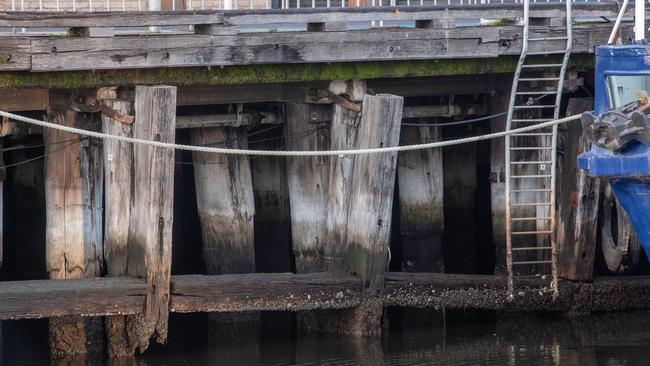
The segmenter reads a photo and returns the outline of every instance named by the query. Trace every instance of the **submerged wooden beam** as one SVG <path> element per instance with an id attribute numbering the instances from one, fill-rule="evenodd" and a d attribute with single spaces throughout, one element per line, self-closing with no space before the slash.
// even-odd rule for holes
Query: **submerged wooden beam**
<path id="1" fill-rule="evenodd" d="M 506 276 L 426 273 L 387 272 L 385 292 L 372 296 L 384 306 L 473 309 L 521 312 L 547 311 L 556 312 L 590 312 L 650 309 L 650 276 L 595 277 L 591 284 L 560 280 L 559 297 L 554 301 L 551 293 L 516 295 L 513 301 L 508 301 Z M 201 312 L 244 312 L 269 310 L 286 311 L 297 311 L 321 309 L 343 309 L 357 307 L 367 295 L 363 295 L 364 284 L 360 277 L 333 273 L 315 273 L 298 275 L 287 273 L 258 273 L 253 274 L 207 276 L 201 275 L 188 275 L 172 276 L 170 311 L 182 313 Z M 70 280 L 0 281 L 0 320 L 71 316 L 134 315 L 144 310 L 147 285 L 141 280 L 124 277 Z M 528 287 L 545 285 L 541 280 L 529 280 Z"/>
<path id="2" fill-rule="evenodd" d="M 170 306 L 172 312 L 208 312 L 217 311 L 222 312 L 268 310 L 288 311 L 350 308 L 358 305 L 362 289 L 362 283 L 358 277 L 331 273 L 294 274 L 284 273 L 209 276 L 195 275 L 173 276 L 172 300 Z"/>
<path id="3" fill-rule="evenodd" d="M 158 342 L 164 343 L 167 337 L 168 323 L 168 309 L 170 285 L 173 208 L 174 167 L 175 159 L 173 150 L 153 147 L 143 144 L 134 146 L 133 169 L 133 187 L 130 211 L 131 215 L 128 240 L 128 274 L 147 280 L 147 296 L 143 314 L 132 321 L 132 344 L 143 352 L 148 346 L 150 338 L 154 337 Z M 133 129 L 133 137 L 141 139 L 173 143 L 175 139 L 176 87 L 167 86 L 137 86 L 135 103 L 136 119 Z"/>
<path id="4" fill-rule="evenodd" d="M 143 281 L 134 278 L 124 277 L 109 277 L 105 278 L 93 278 L 70 280 L 0 281 L 0 320 L 47 318 L 74 316 L 84 316 L 125 315 L 141 313 L 144 308 L 146 285 Z"/>

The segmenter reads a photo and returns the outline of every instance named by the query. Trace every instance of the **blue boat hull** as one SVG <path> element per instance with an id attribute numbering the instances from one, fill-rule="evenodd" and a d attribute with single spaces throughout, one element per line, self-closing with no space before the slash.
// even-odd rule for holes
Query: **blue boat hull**
<path id="1" fill-rule="evenodd" d="M 619 151 L 613 152 L 594 146 L 591 150 L 580 155 L 579 160 L 579 168 L 587 170 L 591 176 L 600 177 L 609 181 L 617 198 L 629 216 L 646 253 L 650 253 L 650 147 L 644 144 L 636 142 Z M 597 47 L 596 53 L 595 96 L 595 113 L 600 114 L 612 108 L 607 91 L 607 77 L 611 75 L 623 76 L 650 75 L 650 47 L 646 44 L 631 44 L 633 45 L 613 46 L 609 45 Z"/>

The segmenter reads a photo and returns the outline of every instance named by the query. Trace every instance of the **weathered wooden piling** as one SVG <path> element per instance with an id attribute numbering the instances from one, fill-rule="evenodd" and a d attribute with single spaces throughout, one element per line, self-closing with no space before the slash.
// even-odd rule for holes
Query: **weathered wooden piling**
<path id="1" fill-rule="evenodd" d="M 598 214 L 600 198 L 601 184 L 600 179 L 589 177 L 588 173 L 577 168 L 577 158 L 579 154 L 589 149 L 591 145 L 583 135 L 581 126 L 575 123 L 563 126 L 558 135 L 558 151 L 562 153 L 558 154 L 557 197 L 557 220 L 558 274 L 563 278 L 576 281 L 591 281 L 593 277 L 594 264 L 598 226 Z M 593 109 L 593 98 L 571 98 L 567 107 L 566 116 L 573 115 Z"/>
<path id="2" fill-rule="evenodd" d="M 203 241 L 203 257 L 207 275 L 255 273 L 254 221 L 255 211 L 254 197 L 249 157 L 240 155 L 220 155 L 194 152 L 193 156 L 197 205 Z M 231 148 L 248 148 L 248 143 L 246 127 L 211 127 L 194 129 L 190 133 L 190 138 L 193 145 L 225 146 Z M 223 338 L 221 334 L 222 328 L 240 328 L 241 332 L 256 333 L 259 325 L 259 313 L 233 315 L 225 314 L 210 314 L 209 337 L 212 342 L 220 342 Z"/>
<path id="3" fill-rule="evenodd" d="M 506 273 L 506 248 L 505 187 L 505 138 L 490 140 L 490 173 L 489 177 L 491 190 L 491 211 L 492 233 L 492 240 L 495 250 L 495 266 L 494 270 L 495 274 L 501 274 Z M 509 93 L 498 93 L 488 99 L 488 110 L 491 116 L 508 110 L 509 104 Z M 490 133 L 505 131 L 507 117 L 505 114 L 494 117 L 490 121 Z"/>
<path id="4" fill-rule="evenodd" d="M 197 206 L 201 223 L 203 242 L 203 256 L 207 274 L 222 274 L 255 273 L 254 232 L 253 223 L 255 212 L 249 157 L 238 155 L 221 155 L 193 152 Z M 203 145 L 226 146 L 232 148 L 247 148 L 247 132 L 242 127 L 211 127 L 191 130 L 191 142 L 195 145 Z"/>
<path id="5" fill-rule="evenodd" d="M 101 153 L 101 145 L 95 141 L 87 139 L 81 139 L 76 135 L 52 129 L 44 129 L 44 135 L 46 158 L 45 174 L 46 222 L 46 266 L 50 279 L 73 279 L 100 276 L 103 260 L 102 234 L 103 186 L 103 173 Z M 97 319 L 68 317 L 50 320 L 50 347 L 52 357 L 57 358 L 76 355 L 83 355 L 101 348 L 101 322 Z M 78 113 L 72 110 L 48 110 L 48 119 L 57 124 L 98 131 L 99 125 L 98 120 L 91 114 Z"/>
<path id="6" fill-rule="evenodd" d="M 256 270 L 261 273 L 278 272 L 291 272 L 293 267 L 292 260 L 290 204 L 286 168 L 286 159 L 280 157 L 260 156 L 250 160 L 252 183 L 253 187 L 255 208 L 254 233 Z M 273 149 L 284 148 L 282 126 L 278 126 L 265 133 L 258 135 L 259 143 L 251 144 L 249 139 L 249 145 L 256 149 Z"/>
<path id="7" fill-rule="evenodd" d="M 104 250 L 108 276 L 123 276 L 128 274 L 128 241 L 132 193 L 134 155 L 133 144 L 126 143 L 113 140 L 104 140 L 104 149 L 105 189 Z M 136 347 L 130 343 L 127 332 L 127 316 L 122 316 L 107 317 L 105 322 L 107 341 L 107 349 L 109 357 L 124 357 L 133 356 Z M 113 119 L 106 115 L 102 115 L 102 132 L 118 136 L 133 137 L 133 126 Z M 107 106 L 122 114 L 129 114 L 132 104 L 128 101 L 115 100 L 104 102 Z"/>
<path id="8" fill-rule="evenodd" d="M 330 163 L 330 157 L 289 157 L 287 161 L 287 179 L 289 190 L 291 213 L 291 223 L 292 239 L 296 273 L 305 273 L 324 271 L 323 255 L 325 246 L 328 194 L 328 186 Z M 287 150 L 329 150 L 330 144 L 330 128 L 329 123 L 331 119 L 331 106 L 299 103 L 287 103 L 285 107 L 286 120 L 285 137 Z"/>
<path id="9" fill-rule="evenodd" d="M 384 286 L 384 277 L 388 257 L 393 198 L 397 161 L 397 152 L 379 154 L 339 156 L 332 158 L 329 183 L 329 197 L 326 232 L 325 263 L 328 270 L 354 273 L 362 278 L 368 294 L 380 293 Z M 400 132 L 403 97 L 384 94 L 375 96 L 365 95 L 363 99 L 363 113 L 347 109 L 335 104 L 332 124 L 332 149 L 357 149 L 398 146 Z M 382 305 L 371 301 L 365 301 L 346 316 L 348 323 L 347 334 L 376 334 L 380 332 Z"/>
<path id="10" fill-rule="evenodd" d="M 128 274 L 145 279 L 148 287 L 144 313 L 128 320 L 134 322 L 127 327 L 131 344 L 143 351 L 147 348 L 151 337 L 162 343 L 166 342 L 167 334 L 170 287 L 172 224 L 173 220 L 174 150 L 163 149 L 143 144 L 134 145 L 133 173 L 128 244 Z M 168 86 L 136 86 L 135 109 L 136 116 L 133 134 L 135 138 L 165 142 L 175 142 L 176 87 Z"/>
<path id="11" fill-rule="evenodd" d="M 399 226 L 402 239 L 403 260 L 402 267 L 405 271 L 418 272 L 444 272 L 444 266 L 442 252 L 442 236 L 444 228 L 443 189 L 443 162 L 441 149 L 429 149 L 403 152 L 399 154 L 398 180 L 400 221 Z M 440 140 L 440 132 L 438 127 L 403 127 L 400 136 L 400 145 L 434 142 Z"/>

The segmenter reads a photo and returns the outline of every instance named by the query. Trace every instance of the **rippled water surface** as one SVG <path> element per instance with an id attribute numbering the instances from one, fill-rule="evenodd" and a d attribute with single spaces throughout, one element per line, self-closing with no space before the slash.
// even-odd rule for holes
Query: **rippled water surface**
<path id="1" fill-rule="evenodd" d="M 171 323 L 169 345 L 154 348 L 133 362 L 110 362 L 106 360 L 88 360 L 87 364 L 154 365 L 445 365 L 650 365 L 650 312 L 641 312 L 597 315 L 578 319 L 569 319 L 558 316 L 504 318 L 496 314 L 452 312 L 429 312 L 392 309 L 389 317 L 391 325 L 382 338 L 365 340 L 336 336 L 316 335 L 300 336 L 286 324 L 292 324 L 290 314 L 264 314 L 261 332 L 212 332 L 208 330 L 208 319 L 205 315 L 175 316 Z M 3 365 L 48 365 L 46 323 L 42 321 L 24 322 L 4 322 Z"/>

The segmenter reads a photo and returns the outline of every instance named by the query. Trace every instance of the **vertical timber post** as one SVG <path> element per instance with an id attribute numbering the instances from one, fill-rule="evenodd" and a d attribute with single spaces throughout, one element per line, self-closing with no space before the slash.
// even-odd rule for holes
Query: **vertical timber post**
<path id="1" fill-rule="evenodd" d="M 398 181 L 400 220 L 399 226 L 402 238 L 403 254 L 403 262 L 402 267 L 405 271 L 416 272 L 444 272 L 444 267 L 442 253 L 442 237 L 444 225 L 443 194 L 443 162 L 441 149 L 427 149 L 403 152 L 399 154 Z M 438 127 L 404 127 L 400 134 L 400 145 L 435 142 L 440 140 L 440 132 Z"/>
<path id="2" fill-rule="evenodd" d="M 491 168 L 490 172 L 491 202 L 492 240 L 495 252 L 495 274 L 502 274 L 506 273 L 506 252 L 505 248 L 506 244 L 505 205 L 505 139 L 501 138 L 490 140 L 491 156 L 490 154 Z M 490 114 L 500 113 L 507 110 L 509 105 L 509 98 L 507 94 L 499 93 L 490 97 L 488 105 Z M 504 131 L 505 129 L 507 116 L 504 115 L 493 118 L 490 122 L 490 133 Z"/>
<path id="3" fill-rule="evenodd" d="M 379 154 L 339 156 L 332 158 L 330 171 L 325 262 L 328 270 L 355 273 L 362 278 L 368 295 L 379 293 L 383 290 L 388 253 L 394 189 L 397 164 L 397 152 Z M 363 113 L 356 112 L 335 104 L 331 132 L 332 138 L 331 149 L 358 149 L 399 146 L 400 131 L 403 101 L 402 97 L 384 94 L 375 96 L 365 95 L 363 99 Z M 348 311 L 346 334 L 379 334 L 381 329 L 382 304 L 366 299 L 359 308 Z"/>
<path id="4" fill-rule="evenodd" d="M 197 206 L 201 223 L 203 242 L 203 255 L 207 274 L 235 274 L 255 272 L 255 264 L 253 234 L 253 221 L 255 213 L 249 156 L 212 154 L 193 152 Z M 217 144 L 231 148 L 248 148 L 247 133 L 243 127 L 213 127 L 192 129 L 191 142 L 195 145 Z"/>
<path id="5" fill-rule="evenodd" d="M 325 246 L 325 228 L 327 217 L 328 185 L 330 161 L 330 157 L 288 157 L 287 162 L 287 176 L 290 198 L 292 239 L 296 273 L 324 272 L 323 253 Z M 288 103 L 286 107 L 286 128 L 285 137 L 287 150 L 300 150 L 313 151 L 328 150 L 330 145 L 330 128 L 326 125 L 315 123 L 310 123 L 313 115 L 318 116 L 325 108 L 316 104 Z M 331 111 L 331 106 L 325 106 L 327 111 Z"/>
<path id="6" fill-rule="evenodd" d="M 558 250 L 558 275 L 563 278 L 575 281 L 585 281 L 590 282 L 593 278 L 593 274 L 596 244 L 596 237 L 598 229 L 598 214 L 600 199 L 601 184 L 599 178 L 592 178 L 584 171 L 577 169 L 577 158 L 580 153 L 588 151 L 591 146 L 589 142 L 582 134 L 582 127 L 578 124 L 568 124 L 560 128 L 559 134 L 558 151 L 563 152 L 558 158 L 558 167 L 557 182 L 558 192 L 556 196 L 558 209 L 556 230 Z M 566 113 L 569 116 L 593 109 L 593 98 L 570 98 Z"/>
<path id="7" fill-rule="evenodd" d="M 278 272 L 292 272 L 291 250 L 290 208 L 286 174 L 286 159 L 281 157 L 265 156 L 260 156 L 250 160 L 255 208 L 254 232 L 255 236 L 254 240 L 256 254 L 255 258 L 256 270 L 261 273 Z M 276 128 L 258 137 L 263 141 L 255 144 L 254 148 L 269 150 L 285 147 L 282 140 L 283 128 Z"/>
<path id="8" fill-rule="evenodd" d="M 108 276 L 122 276 L 127 275 L 128 251 L 128 240 L 132 192 L 133 162 L 133 144 L 111 140 L 104 140 L 105 194 L 104 250 Z M 105 322 L 107 338 L 107 349 L 109 357 L 126 357 L 134 355 L 135 350 L 127 338 L 127 316 L 108 316 Z M 133 137 L 133 126 L 120 122 L 102 114 L 102 132 L 118 136 Z M 106 102 L 107 106 L 123 114 L 128 114 L 131 108 L 132 103 L 127 101 L 115 100 Z"/>
<path id="9" fill-rule="evenodd" d="M 127 274 L 147 280 L 147 289 L 144 313 L 129 318 L 129 337 L 131 344 L 142 352 L 147 348 L 151 337 L 163 344 L 167 339 L 170 286 L 174 177 L 175 154 L 173 150 L 138 144 L 133 147 L 133 183 L 130 201 L 130 221 L 128 237 L 128 255 Z M 133 130 L 133 138 L 173 143 L 175 139 L 176 109 L 176 87 L 168 86 L 136 86 L 135 107 L 136 118 Z"/>
<path id="10" fill-rule="evenodd" d="M 254 221 L 255 211 L 253 188 L 250 165 L 250 156 L 213 154 L 193 152 L 196 197 L 203 241 L 203 257 L 207 275 L 255 273 Z M 209 335 L 212 342 L 221 343 L 250 332 L 253 337 L 259 328 L 260 312 L 240 314 L 229 314 L 217 313 L 209 314 Z M 232 148 L 247 149 L 248 143 L 246 127 L 211 127 L 194 129 L 190 133 L 192 145 L 204 145 L 215 144 Z M 249 355 L 255 351 L 249 350 Z"/>
<path id="11" fill-rule="evenodd" d="M 81 139 L 76 135 L 52 129 L 44 129 L 44 136 L 46 159 L 45 167 L 46 225 L 46 266 L 50 279 L 74 279 L 99 276 L 103 262 L 102 237 L 102 218 L 103 174 L 100 144 L 91 139 Z M 98 350 L 102 343 L 101 321 L 97 318 L 64 317 L 50 320 L 50 341 L 51 357 L 58 358 L 73 356 L 81 356 Z M 57 124 L 91 130 L 99 130 L 99 122 L 90 114 L 78 113 L 72 110 L 48 110 L 48 119 Z"/>

